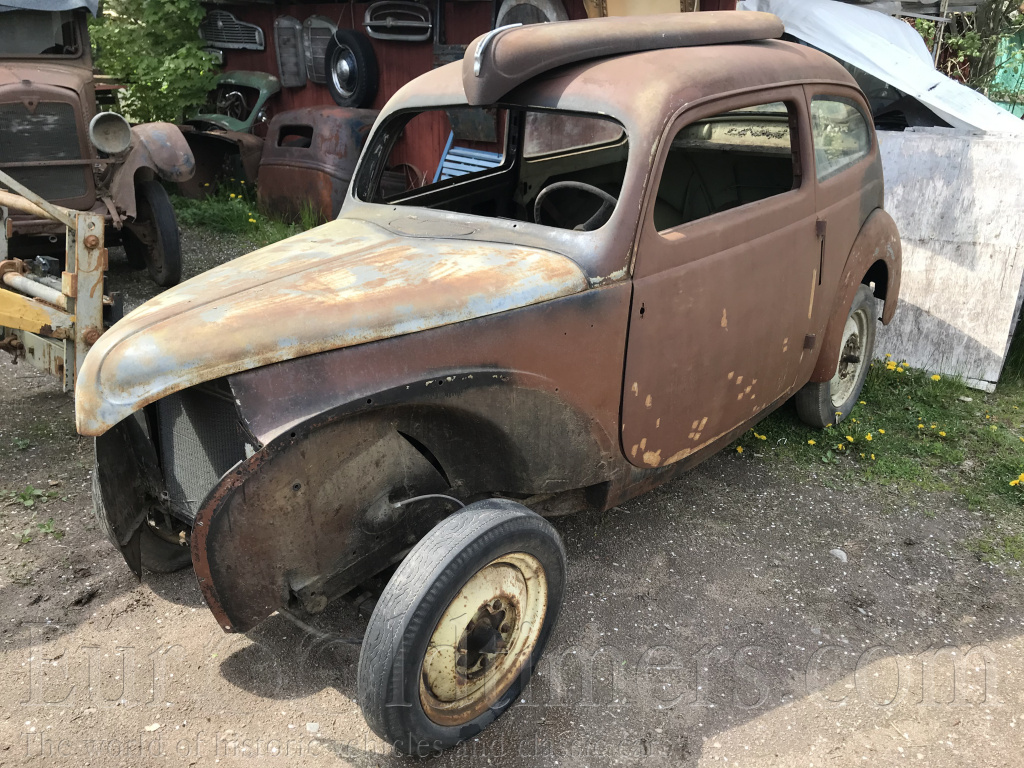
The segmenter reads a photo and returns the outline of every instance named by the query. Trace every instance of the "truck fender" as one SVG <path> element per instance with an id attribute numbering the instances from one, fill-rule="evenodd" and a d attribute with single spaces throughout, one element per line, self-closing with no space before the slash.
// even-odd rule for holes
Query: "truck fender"
<path id="1" fill-rule="evenodd" d="M 901 242 L 897 226 L 889 214 L 879 207 L 868 216 L 853 244 L 837 289 L 832 312 L 827 324 L 817 362 L 810 378 L 811 382 L 829 381 L 836 371 L 844 327 L 857 290 L 861 284 L 874 283 L 874 295 L 885 302 L 881 318 L 886 325 L 891 321 L 897 307 L 901 275 Z"/>
<path id="2" fill-rule="evenodd" d="M 194 156 L 179 128 L 171 123 L 156 122 L 133 126 L 131 145 L 124 163 L 116 169 L 111 187 L 111 194 L 117 209 L 133 219 L 136 215 L 136 198 L 135 189 L 136 181 L 141 178 L 149 179 L 157 176 L 171 182 L 187 181 L 195 173 L 195 161 Z"/>

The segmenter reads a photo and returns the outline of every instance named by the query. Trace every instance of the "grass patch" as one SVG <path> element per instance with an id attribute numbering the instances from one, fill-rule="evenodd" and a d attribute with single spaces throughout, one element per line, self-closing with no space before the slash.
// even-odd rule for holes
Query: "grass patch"
<path id="1" fill-rule="evenodd" d="M 172 201 L 179 223 L 186 226 L 204 228 L 214 232 L 248 237 L 259 248 L 287 238 L 322 223 L 311 206 L 304 207 L 300 223 L 290 223 L 265 213 L 259 207 L 253 190 L 240 182 L 235 185 L 221 185 L 216 194 L 200 200 L 173 195 Z"/>
<path id="2" fill-rule="evenodd" d="M 902 491 L 952 491 L 963 497 L 969 509 L 985 511 L 994 528 L 976 548 L 986 558 L 1024 560 L 1024 409 L 1024 343 L 1017 339 L 996 393 L 988 394 L 967 388 L 957 377 L 936 376 L 891 362 L 876 361 L 870 370 L 860 399 L 847 421 L 820 431 L 802 424 L 791 406 L 778 410 L 736 443 L 750 452 L 766 453 L 802 466 L 833 465 L 841 477 L 890 486 L 895 485 Z"/>

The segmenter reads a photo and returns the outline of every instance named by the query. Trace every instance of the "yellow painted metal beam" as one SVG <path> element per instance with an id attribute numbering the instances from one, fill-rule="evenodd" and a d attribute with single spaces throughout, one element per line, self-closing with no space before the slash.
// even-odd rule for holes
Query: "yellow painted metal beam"
<path id="1" fill-rule="evenodd" d="M 74 316 L 70 315 L 36 300 L 9 290 L 0 289 L 0 326 L 27 331 L 55 338 L 70 338 L 73 332 Z"/>

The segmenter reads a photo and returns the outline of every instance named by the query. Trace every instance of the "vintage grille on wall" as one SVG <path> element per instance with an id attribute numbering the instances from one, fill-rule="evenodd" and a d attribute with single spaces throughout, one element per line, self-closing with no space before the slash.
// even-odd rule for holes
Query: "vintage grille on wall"
<path id="1" fill-rule="evenodd" d="M 88 165 L 70 165 L 6 168 L 6 164 L 11 163 L 81 160 L 82 156 L 75 111 L 71 104 L 59 102 L 39 102 L 32 111 L 20 102 L 0 104 L 0 168 L 44 198 L 52 200 L 71 199 L 85 195 L 88 191 L 86 174 L 92 173 Z"/>
<path id="2" fill-rule="evenodd" d="M 229 49 L 264 50 L 265 46 L 264 33 L 259 26 L 245 22 L 241 22 L 231 13 L 219 10 L 210 10 L 199 27 L 200 37 L 210 45 L 220 48 Z"/>
<path id="3" fill-rule="evenodd" d="M 282 16 L 275 19 L 274 25 L 276 54 L 280 80 L 283 87 L 301 87 L 305 85 L 307 80 L 302 38 L 302 24 L 295 18 L 288 16 Z"/>
<path id="4" fill-rule="evenodd" d="M 323 16 L 311 16 L 303 22 L 304 49 L 307 75 L 310 80 L 317 83 L 326 83 L 326 69 L 325 58 L 327 47 L 337 27 L 333 22 Z"/>
<path id="5" fill-rule="evenodd" d="M 215 386 L 196 387 L 168 396 L 157 402 L 158 444 L 165 481 L 173 512 L 189 520 L 193 520 L 203 500 L 224 473 L 252 452 L 229 392 L 221 391 Z"/>

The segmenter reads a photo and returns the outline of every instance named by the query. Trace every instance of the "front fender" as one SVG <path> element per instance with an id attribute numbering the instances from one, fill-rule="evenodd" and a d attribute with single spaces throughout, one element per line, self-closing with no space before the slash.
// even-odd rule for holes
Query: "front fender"
<path id="1" fill-rule="evenodd" d="M 156 122 L 133 126 L 131 144 L 128 155 L 123 164 L 116 169 L 111 186 L 111 194 L 117 209 L 134 218 L 136 213 L 135 183 L 140 171 L 150 178 L 155 175 L 171 182 L 183 182 L 191 178 L 196 170 L 194 156 L 179 128 L 171 123 Z"/>
<path id="2" fill-rule="evenodd" d="M 823 343 L 810 382 L 830 381 L 837 368 L 844 326 L 858 288 L 865 282 L 875 282 L 875 297 L 885 300 L 881 320 L 888 325 L 896 311 L 901 277 L 901 240 L 895 223 L 889 214 L 880 207 L 870 214 L 860 230 L 849 255 L 836 293 L 832 312 L 823 335 Z"/>
<path id="3" fill-rule="evenodd" d="M 375 393 L 296 424 L 230 471 L 204 502 L 197 515 L 192 537 L 193 558 L 204 596 L 223 629 L 244 632 L 273 611 L 297 602 L 312 613 L 323 609 L 328 600 L 357 586 L 396 560 L 455 506 L 428 500 L 397 509 L 392 503 L 424 494 L 446 494 L 468 500 L 490 492 L 526 498 L 598 486 L 612 475 L 611 437 L 537 377 L 509 371 L 479 370 L 457 372 Z M 243 413 L 249 404 L 243 387 L 232 387 Z"/>

